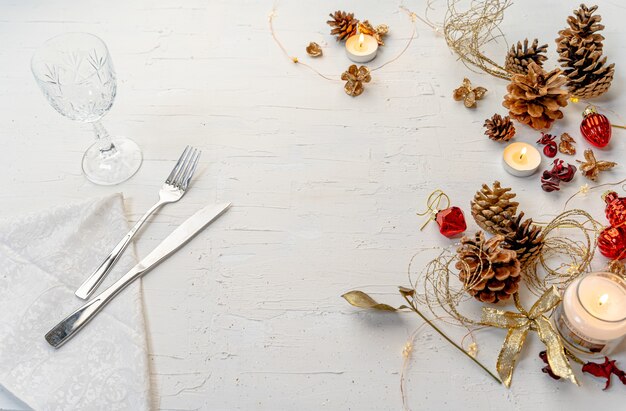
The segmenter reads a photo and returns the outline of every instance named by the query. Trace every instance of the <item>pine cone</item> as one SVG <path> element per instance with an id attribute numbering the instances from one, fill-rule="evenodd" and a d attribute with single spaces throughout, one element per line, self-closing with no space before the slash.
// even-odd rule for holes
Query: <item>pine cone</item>
<path id="1" fill-rule="evenodd" d="M 491 119 L 485 120 L 484 126 L 486 130 L 484 134 L 494 141 L 503 142 L 509 141 L 515 134 L 515 128 L 509 116 L 502 117 L 502 116 L 498 114 L 494 114 Z"/>
<path id="2" fill-rule="evenodd" d="M 517 74 L 513 76 L 510 83 L 507 87 L 508 94 L 505 95 L 503 106 L 509 109 L 509 113 L 512 118 L 533 128 L 539 130 L 549 128 L 554 121 L 564 116 L 560 109 L 568 104 L 568 92 L 561 88 L 567 80 L 561 74 L 560 68 L 547 73 L 536 63 L 530 62 L 528 66 L 528 71 L 527 75 Z"/>
<path id="3" fill-rule="evenodd" d="M 546 44 L 538 47 L 538 39 L 534 39 L 532 45 L 528 48 L 528 39 L 525 39 L 523 44 L 518 41 L 517 45 L 512 46 L 506 57 L 505 67 L 507 71 L 516 74 L 526 74 L 528 70 L 528 66 L 531 61 L 542 67 L 543 61 L 547 60 L 546 52 L 548 45 Z"/>
<path id="4" fill-rule="evenodd" d="M 517 195 L 511 192 L 511 188 L 502 188 L 499 181 L 495 181 L 492 188 L 484 184 L 481 190 L 476 193 L 471 203 L 471 212 L 477 224 L 486 231 L 492 234 L 507 234 L 509 231 L 509 222 L 515 217 L 519 203 L 510 200 Z"/>
<path id="5" fill-rule="evenodd" d="M 557 44 L 557 52 L 560 56 L 559 61 L 564 69 L 564 75 L 568 78 L 567 87 L 573 95 L 579 98 L 587 99 L 599 96 L 608 90 L 614 75 L 614 64 L 606 65 L 607 58 L 602 56 L 604 36 L 596 32 L 604 29 L 604 25 L 600 24 L 601 16 L 592 14 L 597 10 L 597 6 L 589 7 L 581 3 L 579 10 L 574 10 L 574 16 L 569 16 L 567 20 L 569 28 L 559 31 L 559 36 L 556 40 Z"/>
<path id="6" fill-rule="evenodd" d="M 544 240 L 541 227 L 532 225 L 533 222 L 531 218 L 522 221 L 524 214 L 522 211 L 519 216 L 511 221 L 508 227 L 510 231 L 505 237 L 504 248 L 515 251 L 520 262 L 522 271 L 531 267 L 537 260 L 543 248 Z"/>
<path id="7" fill-rule="evenodd" d="M 358 20 L 354 18 L 354 14 L 338 10 L 334 13 L 328 15 L 334 20 L 328 20 L 326 23 L 332 27 L 331 34 L 337 36 L 337 41 L 342 41 L 355 34 L 356 34 L 358 25 Z"/>
<path id="8" fill-rule="evenodd" d="M 459 270 L 459 278 L 463 283 L 466 291 L 480 301 L 487 303 L 495 303 L 508 299 L 519 289 L 520 275 L 520 264 L 515 251 L 502 248 L 503 236 L 497 235 L 486 241 L 483 231 L 476 233 L 474 237 L 462 237 L 460 246 L 457 251 L 458 260 L 455 266 Z"/>

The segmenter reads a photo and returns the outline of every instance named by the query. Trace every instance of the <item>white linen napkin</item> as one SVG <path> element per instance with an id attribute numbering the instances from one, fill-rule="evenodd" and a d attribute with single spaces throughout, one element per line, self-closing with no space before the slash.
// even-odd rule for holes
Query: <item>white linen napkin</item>
<path id="1" fill-rule="evenodd" d="M 34 410 L 150 410 L 148 353 L 142 306 L 140 282 L 132 284 L 99 313 L 92 321 L 71 340 L 58 349 L 51 348 L 44 338 L 45 333 L 83 303 L 73 292 L 97 266 L 129 229 L 124 213 L 123 198 L 119 193 L 108 197 L 60 207 L 23 217 L 0 221 L 0 385 Z M 129 247 L 97 292 L 101 291 L 133 266 L 137 260 Z"/>

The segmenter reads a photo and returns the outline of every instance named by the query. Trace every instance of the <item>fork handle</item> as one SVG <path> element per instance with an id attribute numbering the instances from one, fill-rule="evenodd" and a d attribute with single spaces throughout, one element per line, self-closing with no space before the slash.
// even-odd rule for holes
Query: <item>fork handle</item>
<path id="1" fill-rule="evenodd" d="M 76 296 L 82 299 L 88 299 L 90 296 L 100 284 L 128 246 L 135 235 L 151 215 L 167 202 L 163 201 L 159 201 L 148 210 L 119 242 L 100 265 L 80 286 L 75 292 Z"/>

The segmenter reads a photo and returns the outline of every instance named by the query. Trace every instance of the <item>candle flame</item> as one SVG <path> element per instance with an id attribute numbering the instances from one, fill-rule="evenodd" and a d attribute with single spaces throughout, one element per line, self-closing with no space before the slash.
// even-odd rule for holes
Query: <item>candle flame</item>
<path id="1" fill-rule="evenodd" d="M 603 294 L 599 299 L 599 305 L 601 306 L 607 303 L 608 299 L 609 299 L 609 295 L 607 294 Z"/>
<path id="2" fill-rule="evenodd" d="M 358 47 L 361 48 L 363 47 L 363 44 L 365 40 L 364 35 L 362 32 L 359 37 L 359 40 Z"/>
<path id="3" fill-rule="evenodd" d="M 527 152 L 527 148 L 525 147 L 523 147 L 521 151 L 520 158 L 520 160 L 522 160 L 524 156 L 525 156 Z"/>

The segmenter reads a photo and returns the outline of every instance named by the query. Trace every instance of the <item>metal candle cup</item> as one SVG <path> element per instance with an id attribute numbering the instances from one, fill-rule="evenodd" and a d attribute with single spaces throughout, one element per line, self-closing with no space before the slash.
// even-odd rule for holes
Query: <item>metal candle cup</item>
<path id="1" fill-rule="evenodd" d="M 345 44 L 346 52 L 349 59 L 357 63 L 365 63 L 373 60 L 376 56 L 378 48 L 378 43 L 374 37 L 372 36 L 361 33 L 352 36 L 348 38 Z"/>
<path id="2" fill-rule="evenodd" d="M 542 160 L 540 152 L 533 146 L 529 144 L 520 142 L 514 142 L 505 147 L 503 154 L 503 165 L 506 171 L 515 176 L 520 177 L 530 176 L 536 172 L 540 166 Z"/>

